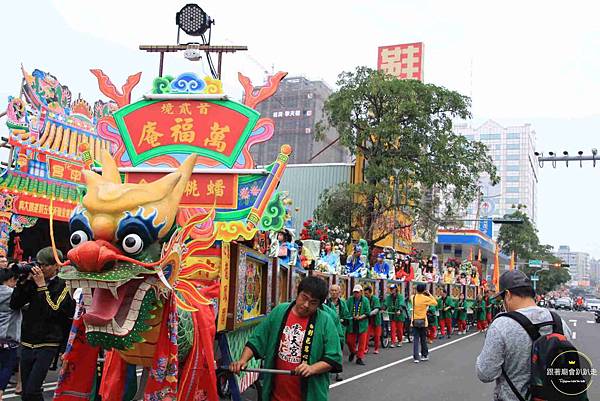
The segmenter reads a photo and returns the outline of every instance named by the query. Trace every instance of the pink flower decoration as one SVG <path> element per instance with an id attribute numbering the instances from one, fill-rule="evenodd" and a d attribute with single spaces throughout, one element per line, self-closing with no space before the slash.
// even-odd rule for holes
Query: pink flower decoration
<path id="1" fill-rule="evenodd" d="M 251 195 L 253 196 L 257 196 L 260 192 L 260 188 L 258 187 L 259 186 L 253 185 L 250 190 Z"/>
<path id="2" fill-rule="evenodd" d="M 248 187 L 243 187 L 240 191 L 240 195 L 241 199 L 245 200 L 249 199 L 250 195 L 250 191 L 249 191 Z"/>

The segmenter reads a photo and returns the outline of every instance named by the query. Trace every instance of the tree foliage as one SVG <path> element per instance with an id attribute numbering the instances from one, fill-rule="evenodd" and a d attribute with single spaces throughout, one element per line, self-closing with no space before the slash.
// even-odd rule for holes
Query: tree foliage
<path id="1" fill-rule="evenodd" d="M 321 136 L 330 126 L 337 130 L 341 143 L 354 155 L 361 154 L 365 161 L 363 182 L 341 186 L 326 193 L 317 211 L 318 217 L 329 223 L 329 219 L 348 218 L 351 230 L 367 240 L 371 245 L 400 227 L 392 218 L 394 212 L 406 212 L 417 226 L 427 232 L 438 226 L 440 215 L 454 215 L 458 209 L 466 207 L 475 197 L 479 189 L 478 183 L 481 174 L 488 174 L 493 182 L 497 181 L 496 170 L 482 143 L 469 140 L 452 132 L 452 119 L 469 117 L 470 99 L 454 91 L 415 80 L 400 80 L 379 71 L 360 66 L 353 72 L 342 72 L 337 83 L 339 89 L 330 96 L 324 106 L 324 120 L 317 125 L 317 137 Z M 338 214 L 341 205 L 346 213 L 343 217 Z M 335 204 L 334 199 L 343 199 L 343 205 Z M 392 184 L 395 176 L 397 185 Z"/>
<path id="2" fill-rule="evenodd" d="M 523 261 L 534 260 L 541 260 L 550 264 L 550 270 L 539 272 L 538 291 L 545 292 L 553 290 L 559 286 L 569 281 L 571 277 L 567 268 L 559 267 L 561 260 L 552 254 L 553 246 L 540 244 L 537 230 L 526 213 L 524 205 L 518 205 L 516 210 L 511 214 L 504 217 L 509 217 L 513 219 L 523 219 L 523 224 L 517 225 L 502 225 L 499 231 L 498 242 L 503 252 L 510 255 L 514 251 L 518 258 Z M 533 274 L 536 268 L 531 268 L 525 263 L 519 268 L 529 275 Z"/>

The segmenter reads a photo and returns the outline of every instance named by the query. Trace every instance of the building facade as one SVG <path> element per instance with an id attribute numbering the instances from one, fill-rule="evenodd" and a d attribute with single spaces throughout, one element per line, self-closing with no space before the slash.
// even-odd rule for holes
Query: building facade
<path id="1" fill-rule="evenodd" d="M 277 153 L 282 144 L 290 144 L 293 148 L 293 153 L 290 159 L 290 164 L 327 163 L 343 163 L 349 161 L 348 153 L 337 141 L 338 136 L 336 131 L 332 129 L 326 132 L 325 138 L 321 141 L 315 141 L 315 128 L 317 123 L 323 119 L 323 106 L 332 91 L 324 81 L 312 81 L 302 77 L 289 77 L 282 81 L 278 90 L 274 95 L 256 107 L 263 117 L 271 118 L 275 125 L 275 131 L 271 140 L 263 144 L 259 144 L 251 148 L 251 152 L 257 165 L 271 163 L 273 152 Z"/>
<path id="2" fill-rule="evenodd" d="M 554 255 L 570 265 L 569 270 L 571 277 L 571 285 L 590 286 L 590 279 L 591 261 L 589 253 L 573 251 L 566 245 L 560 245 L 558 249 L 554 254 Z"/>
<path id="3" fill-rule="evenodd" d="M 465 219 L 472 219 L 486 217 L 502 217 L 515 211 L 517 204 L 526 206 L 525 211 L 535 226 L 538 215 L 537 193 L 538 175 L 538 165 L 534 154 L 536 141 L 536 134 L 530 124 L 505 127 L 489 119 L 482 125 L 475 128 L 467 124 L 455 124 L 453 129 L 456 134 L 463 135 L 468 139 L 483 142 L 488 148 L 489 154 L 497 168 L 497 172 L 500 179 L 499 185 L 492 186 L 487 176 L 481 177 L 482 191 L 482 197 L 468 207 Z M 499 226 L 494 225 L 493 236 L 497 237 Z"/>

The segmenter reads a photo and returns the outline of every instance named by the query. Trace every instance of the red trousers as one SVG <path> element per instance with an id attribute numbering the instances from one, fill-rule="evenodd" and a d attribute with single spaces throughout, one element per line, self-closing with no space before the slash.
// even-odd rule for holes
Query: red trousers
<path id="1" fill-rule="evenodd" d="M 369 340 L 372 336 L 374 339 L 374 346 L 375 351 L 378 351 L 380 347 L 380 341 L 382 334 L 382 326 L 377 326 L 369 325 L 368 328 L 367 340 L 365 342 L 365 353 L 367 353 L 369 349 Z"/>
<path id="2" fill-rule="evenodd" d="M 435 340 L 437 332 L 437 327 L 433 325 L 430 325 L 428 328 L 428 337 L 431 341 Z"/>
<path id="3" fill-rule="evenodd" d="M 444 319 L 439 319 L 440 331 L 442 336 L 452 334 L 452 319 L 450 318 L 446 318 Z"/>
<path id="4" fill-rule="evenodd" d="M 458 330 L 459 332 L 463 332 L 466 331 L 466 321 L 464 320 L 457 320 Z"/>
<path id="5" fill-rule="evenodd" d="M 391 328 L 391 340 L 392 344 L 402 343 L 403 339 L 403 335 L 404 323 L 401 321 L 395 321 L 391 320 L 390 322 Z"/>
<path id="6" fill-rule="evenodd" d="M 365 355 L 365 351 L 367 343 L 367 332 L 365 332 L 360 334 L 352 333 L 347 334 L 347 338 L 346 336 L 348 346 L 351 353 L 356 354 L 358 358 L 363 359 Z"/>
<path id="7" fill-rule="evenodd" d="M 482 330 L 486 329 L 487 325 L 487 321 L 485 320 L 478 320 L 477 323 L 477 329 L 478 331 L 482 331 Z"/>

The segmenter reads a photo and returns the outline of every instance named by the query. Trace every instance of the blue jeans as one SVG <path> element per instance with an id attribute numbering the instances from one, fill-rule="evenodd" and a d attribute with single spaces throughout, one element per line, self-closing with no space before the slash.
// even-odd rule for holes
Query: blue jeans
<path id="1" fill-rule="evenodd" d="M 4 391 L 6 388 L 16 366 L 17 362 L 17 357 L 18 349 L 15 347 L 11 348 L 0 348 L 0 390 Z"/>
<path id="2" fill-rule="evenodd" d="M 426 358 L 428 355 L 427 332 L 427 327 L 420 328 L 412 327 L 413 337 L 413 358 L 416 360 L 421 360 L 421 355 Z M 419 354 L 419 344 L 421 348 L 421 352 Z"/>

